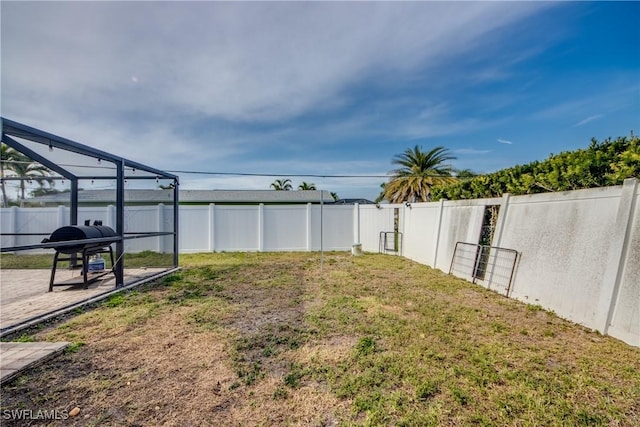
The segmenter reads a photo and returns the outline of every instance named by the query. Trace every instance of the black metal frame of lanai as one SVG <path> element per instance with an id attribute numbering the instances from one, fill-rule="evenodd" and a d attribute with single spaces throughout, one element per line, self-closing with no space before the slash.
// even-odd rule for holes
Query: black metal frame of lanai
<path id="1" fill-rule="evenodd" d="M 173 268 L 178 267 L 178 177 L 168 173 L 46 132 L 5 118 L 0 117 L 3 143 L 59 175 L 59 177 L 48 177 L 47 179 L 69 180 L 70 184 L 70 225 L 78 225 L 78 181 L 83 180 L 116 180 L 115 213 L 115 238 L 108 238 L 84 240 L 80 243 L 116 242 L 116 259 L 122 261 L 115 264 L 116 287 L 124 286 L 124 241 L 128 239 L 156 237 L 169 235 L 173 237 Z M 173 232 L 141 233 L 125 233 L 125 180 L 140 180 L 138 179 L 170 180 L 174 189 L 173 206 Z M 52 160 L 48 152 L 55 150 L 61 150 L 78 155 L 80 159 L 95 159 L 98 163 L 105 162 L 111 163 L 115 166 L 111 168 L 102 167 L 99 174 L 88 175 L 74 171 L 67 165 Z M 41 243 L 0 248 L 1 252 L 15 252 L 36 249 L 45 249 L 61 246 L 60 243 Z M 16 177 L 3 177 L 4 181 L 13 180 L 26 180 L 34 178 Z M 63 245 L 71 245 L 75 242 L 67 242 Z"/>

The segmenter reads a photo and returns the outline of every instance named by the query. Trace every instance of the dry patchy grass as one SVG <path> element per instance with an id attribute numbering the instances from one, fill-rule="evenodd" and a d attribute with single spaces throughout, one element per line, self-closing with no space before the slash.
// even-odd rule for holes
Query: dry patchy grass
<path id="1" fill-rule="evenodd" d="M 368 254 L 359 258 L 343 254 L 328 254 L 321 271 L 318 254 L 239 254 L 200 254 L 181 257 L 185 270 L 154 285 L 109 299 L 104 305 L 37 333 L 35 339 L 74 341 L 72 350 L 2 387 L 2 409 L 69 409 L 78 405 L 83 412 L 63 425 L 429 425 L 640 425 L 640 351 L 616 340 L 593 333 L 536 307 L 522 304 L 403 258 Z"/>

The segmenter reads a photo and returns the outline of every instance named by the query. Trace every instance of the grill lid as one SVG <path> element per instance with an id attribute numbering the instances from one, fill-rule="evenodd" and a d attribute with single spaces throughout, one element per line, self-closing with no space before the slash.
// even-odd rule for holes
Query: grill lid
<path id="1" fill-rule="evenodd" d="M 55 230 L 48 239 L 49 242 L 60 242 L 76 240 L 81 240 L 106 237 L 112 237 L 116 236 L 115 230 L 107 226 L 64 226 Z"/>
<path id="2" fill-rule="evenodd" d="M 81 226 L 73 225 L 71 226 L 64 226 L 55 230 L 48 239 L 44 239 L 41 243 L 56 242 L 63 242 L 81 240 L 110 237 L 115 237 L 116 233 L 113 229 L 107 226 L 98 225 L 92 226 Z M 107 246 L 109 243 L 101 242 L 99 243 L 80 244 L 71 246 L 62 246 L 53 248 L 59 252 L 70 253 L 68 254 L 78 252 L 88 247 L 100 247 Z"/>

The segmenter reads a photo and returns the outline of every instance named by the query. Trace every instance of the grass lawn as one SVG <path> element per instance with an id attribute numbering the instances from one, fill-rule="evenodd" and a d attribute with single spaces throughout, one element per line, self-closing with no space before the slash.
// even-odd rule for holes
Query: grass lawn
<path id="1" fill-rule="evenodd" d="M 51 269 L 53 261 L 54 253 L 49 254 L 27 255 L 2 254 L 0 258 L 0 267 L 4 269 Z M 143 251 L 143 252 L 124 255 L 125 264 L 125 268 L 150 267 L 158 267 L 173 266 L 173 254 L 162 254 L 150 251 Z M 105 260 L 107 267 L 111 266 L 110 260 L 108 254 L 100 254 Z M 64 268 L 68 267 L 69 263 L 64 261 L 58 263 L 58 268 Z M 64 257 L 69 257 L 65 253 Z"/>
<path id="2" fill-rule="evenodd" d="M 561 319 L 539 307 L 520 303 L 400 257 L 370 254 L 358 257 L 337 253 L 327 254 L 321 271 L 318 253 L 234 254 L 182 255 L 183 271 L 152 286 L 112 297 L 99 307 L 39 331 L 27 339 L 74 342 L 68 352 L 2 387 L 2 409 L 69 410 L 77 405 L 82 410 L 76 419 L 61 421 L 61 425 L 294 425 L 497 425 L 529 426 L 550 425 L 640 425 L 640 350 Z"/>

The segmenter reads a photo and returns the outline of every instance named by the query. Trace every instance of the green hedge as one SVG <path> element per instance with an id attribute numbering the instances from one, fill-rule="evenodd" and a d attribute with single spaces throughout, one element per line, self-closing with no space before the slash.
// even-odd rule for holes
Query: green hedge
<path id="1" fill-rule="evenodd" d="M 588 148 L 574 151 L 562 152 L 543 161 L 536 161 L 523 165 L 519 165 L 492 173 L 462 180 L 450 185 L 433 187 L 433 200 L 444 198 L 451 200 L 498 197 L 507 192 L 514 195 L 540 193 L 554 191 L 564 191 L 621 184 L 627 177 L 640 177 L 640 138 L 636 137 L 629 138 L 620 137 L 614 140 L 608 139 L 602 142 L 593 139 Z"/>

